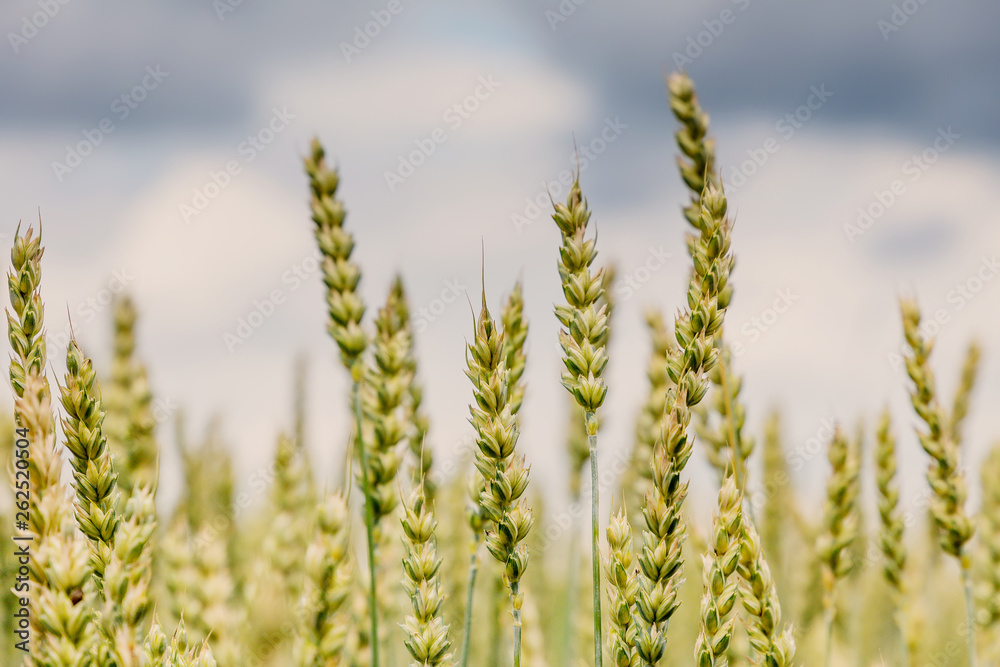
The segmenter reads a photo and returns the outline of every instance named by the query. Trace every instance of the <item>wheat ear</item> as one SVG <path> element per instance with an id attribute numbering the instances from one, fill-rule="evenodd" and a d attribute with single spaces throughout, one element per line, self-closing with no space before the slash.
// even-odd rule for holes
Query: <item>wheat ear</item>
<path id="1" fill-rule="evenodd" d="M 114 548 L 114 540 L 120 521 L 116 508 L 118 497 L 115 472 L 112 467 L 110 454 L 102 426 L 104 418 L 99 389 L 91 360 L 82 353 L 75 340 L 71 340 L 67 349 L 65 386 L 61 388 L 62 404 L 68 416 L 62 420 L 63 428 L 76 482 L 76 515 L 78 526 L 91 543 L 93 572 L 100 584 Z"/>
<path id="2" fill-rule="evenodd" d="M 781 628 L 782 611 L 774 579 L 764 553 L 760 537 L 752 522 L 744 518 L 740 543 L 740 557 L 738 566 L 740 598 L 747 615 L 746 627 L 750 644 L 757 656 L 753 664 L 765 667 L 791 667 L 795 651 L 795 645 L 792 627 Z"/>
<path id="3" fill-rule="evenodd" d="M 113 352 L 110 377 L 104 393 L 104 405 L 107 412 L 104 429 L 115 464 L 119 489 L 126 502 L 135 487 L 155 488 L 159 450 L 155 437 L 155 421 L 152 405 L 153 399 L 145 366 L 135 358 L 137 311 L 130 297 L 126 295 L 116 298 L 113 307 Z"/>
<path id="4" fill-rule="evenodd" d="M 666 625 L 678 606 L 677 589 L 681 582 L 682 559 L 681 548 L 685 532 L 682 510 L 688 482 L 682 482 L 681 474 L 691 455 L 692 447 L 688 431 L 692 408 L 701 401 L 708 389 L 706 374 L 717 364 L 718 353 L 714 340 L 722 326 L 725 309 L 720 302 L 720 295 L 726 292 L 733 259 L 730 250 L 731 224 L 726 215 L 727 203 L 723 191 L 709 186 L 702 198 L 700 234 L 693 242 L 694 272 L 687 294 L 688 311 L 678 315 L 675 321 L 675 336 L 680 348 L 668 358 L 667 371 L 675 386 L 668 393 L 661 433 L 653 452 L 653 491 L 647 494 L 643 511 L 646 525 L 640 559 L 643 577 L 637 605 L 640 619 L 637 646 L 643 665 L 655 665 L 664 651 Z"/>
<path id="5" fill-rule="evenodd" d="M 154 617 L 153 623 L 144 646 L 144 665 L 151 667 L 216 667 L 216 662 L 213 654 L 205 642 L 197 646 L 189 646 L 185 625 L 181 620 L 173 636 L 168 640 L 158 620 Z"/>
<path id="6" fill-rule="evenodd" d="M 577 180 L 572 186 L 565 204 L 556 204 L 553 216 L 562 236 L 558 267 L 563 291 L 568 305 L 557 305 L 554 312 L 563 328 L 559 333 L 560 343 L 564 352 L 562 382 L 583 410 L 587 430 L 591 471 L 591 516 L 592 588 L 594 607 L 594 650 L 596 667 L 602 665 L 602 646 L 599 499 L 599 481 L 597 447 L 598 420 L 596 412 L 606 399 L 607 387 L 602 375 L 608 360 L 606 349 L 608 330 L 607 307 L 599 307 L 598 302 L 604 292 L 603 268 L 592 274 L 589 268 L 597 256 L 596 239 L 585 239 L 590 213 Z"/>
<path id="7" fill-rule="evenodd" d="M 350 514 L 346 502 L 339 494 L 329 492 L 316 508 L 316 526 L 313 539 L 306 551 L 305 564 L 306 582 L 303 606 L 304 622 L 299 626 L 295 649 L 295 656 L 297 667 L 334 667 L 348 664 L 344 653 L 347 646 L 350 619 L 347 613 L 350 600 L 352 578 L 349 543 Z"/>
<path id="8" fill-rule="evenodd" d="M 441 606 L 443 599 L 440 578 L 441 560 L 438 556 L 435 532 L 437 523 L 421 488 L 415 487 L 405 505 L 402 521 L 406 554 L 403 560 L 404 587 L 411 602 L 412 612 L 404 619 L 403 628 L 407 635 L 406 646 L 414 660 L 413 667 L 449 667 L 452 663 L 451 644 L 448 634 L 448 627 L 442 619 Z"/>
<path id="9" fill-rule="evenodd" d="M 948 428 L 952 440 L 960 447 L 963 441 L 962 432 L 962 427 L 968 414 L 970 397 L 975 387 L 980 366 L 982 350 L 978 342 L 974 341 L 968 345 L 961 372 L 958 387 L 953 398 L 951 412 L 949 417 Z"/>
<path id="10" fill-rule="evenodd" d="M 412 480 L 414 485 L 422 485 L 428 501 L 433 503 L 437 486 L 436 482 L 430 473 L 433 466 L 433 451 L 425 441 L 429 428 L 429 418 L 423 408 L 423 387 L 417 378 L 417 363 L 413 331 L 409 306 L 402 278 L 397 275 L 392 282 L 387 307 L 397 317 L 399 329 L 403 332 L 406 345 L 405 362 L 405 374 L 408 379 L 407 398 L 405 405 L 407 444 L 413 469 Z"/>
<path id="11" fill-rule="evenodd" d="M 900 647 L 901 654 L 900 658 L 903 664 L 908 664 L 907 645 L 905 634 L 906 624 L 904 618 L 906 593 L 904 583 L 904 576 L 907 554 L 904 538 L 904 523 L 899 510 L 899 490 L 897 480 L 896 440 L 891 431 L 891 417 L 887 407 L 880 416 L 876 431 L 875 465 L 878 507 L 880 520 L 879 545 L 885 560 L 883 573 L 893 592 L 896 618 L 901 640 Z"/>
<path id="12" fill-rule="evenodd" d="M 740 560 L 742 521 L 742 500 L 731 472 L 724 480 L 720 492 L 713 528 L 713 536 L 707 553 L 703 555 L 703 594 L 701 602 L 700 631 L 696 642 L 694 654 L 697 667 L 723 667 L 728 664 L 725 656 L 733 636 L 736 617 L 732 612 L 738 599 L 738 580 L 736 572 Z"/>
<path id="13" fill-rule="evenodd" d="M 353 236 L 343 228 L 346 212 L 342 203 L 335 195 L 340 181 L 338 171 L 328 167 L 325 160 L 325 151 L 318 139 L 314 139 L 304 163 L 310 186 L 310 206 L 315 227 L 314 234 L 322 256 L 322 270 L 329 316 L 328 331 L 339 347 L 342 361 L 351 374 L 355 440 L 361 468 L 360 474 L 365 501 L 365 519 L 369 572 L 369 610 L 370 614 L 372 667 L 379 667 L 378 614 L 376 578 L 374 498 L 369 483 L 369 465 L 367 449 L 364 444 L 364 422 L 361 404 L 361 385 L 363 378 L 362 356 L 367 346 L 367 339 L 361 324 L 366 307 L 357 290 L 361 277 L 361 269 L 350 260 L 354 245 Z"/>
<path id="14" fill-rule="evenodd" d="M 27 469 L 16 466 L 10 481 L 15 487 L 23 477 L 18 471 L 27 472 L 29 503 L 26 519 L 17 513 L 18 542 L 26 541 L 30 544 L 28 593 L 31 624 L 30 637 L 26 637 L 24 646 L 36 666 L 85 664 L 96 638 L 93 616 L 94 591 L 87 583 L 92 578 L 88 545 L 76 534 L 72 524 L 72 505 L 68 489 L 60 479 L 63 461 L 56 443 L 55 424 L 50 388 L 44 372 L 47 362 L 44 332 L 44 307 L 40 294 L 42 248 L 40 235 L 36 238 L 31 227 L 23 235 L 17 229 L 11 251 L 12 267 L 8 274 L 11 311 L 7 312 L 8 338 L 11 345 L 10 378 L 15 400 L 14 412 L 18 439 L 27 439 Z"/>
<path id="15" fill-rule="evenodd" d="M 608 607 L 608 614 L 611 626 L 608 649 L 611 663 L 614 667 L 635 667 L 638 663 L 638 656 L 635 649 L 635 606 L 639 585 L 637 564 L 635 563 L 632 530 L 626 513 L 623 507 L 616 516 L 612 517 L 606 532 L 609 548 L 605 561 L 605 571 L 607 579 Z"/>
<path id="16" fill-rule="evenodd" d="M 484 489 L 479 503 L 488 522 L 485 540 L 486 548 L 504 568 L 503 579 L 509 591 L 513 613 L 514 666 L 520 666 L 521 610 L 523 596 L 518 588 L 528 562 L 528 552 L 524 541 L 533 523 L 532 515 L 523 498 L 530 475 L 523 458 L 515 455 L 518 435 L 517 418 L 512 409 L 509 376 L 503 357 L 503 335 L 491 318 L 484 293 L 482 307 L 476 323 L 475 339 L 468 347 L 466 374 L 474 384 L 475 405 L 470 407 L 471 420 L 477 431 L 477 448 L 475 464 L 484 481 Z"/>
<path id="17" fill-rule="evenodd" d="M 825 664 L 830 665 L 832 649 L 832 637 L 836 603 L 835 596 L 837 582 L 848 575 L 854 567 L 849 554 L 857 535 L 857 524 L 856 505 L 858 490 L 858 462 L 854 456 L 854 451 L 838 425 L 835 430 L 828 448 L 828 458 L 831 468 L 831 474 L 827 483 L 827 495 L 824 514 L 824 531 L 820 537 L 818 548 L 821 560 L 822 572 L 824 620 L 826 629 Z"/>
<path id="18" fill-rule="evenodd" d="M 905 360 L 907 372 L 913 385 L 910 391 L 911 401 L 915 411 L 927 428 L 917 433 L 921 446 L 931 458 L 927 479 L 932 491 L 930 511 L 935 524 L 942 549 L 959 561 L 966 598 L 968 659 L 970 667 L 976 665 L 974 605 L 969 558 L 965 546 L 973 535 L 975 527 L 964 507 L 967 492 L 964 478 L 960 468 L 960 446 L 952 436 L 948 420 L 937 400 L 934 377 L 928 362 L 933 343 L 924 339 L 920 331 L 920 310 L 913 300 L 900 299 L 904 334 L 909 351 Z"/>

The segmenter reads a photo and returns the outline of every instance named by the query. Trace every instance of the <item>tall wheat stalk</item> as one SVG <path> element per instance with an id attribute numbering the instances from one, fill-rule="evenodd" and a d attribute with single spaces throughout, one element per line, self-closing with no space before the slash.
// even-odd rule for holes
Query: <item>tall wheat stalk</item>
<path id="1" fill-rule="evenodd" d="M 553 217 L 562 235 L 559 263 L 559 272 L 567 305 L 556 305 L 555 313 L 563 328 L 560 332 L 560 343 L 564 352 L 562 383 L 584 411 L 591 468 L 592 587 L 594 608 L 595 666 L 600 667 L 602 663 L 601 572 L 599 506 L 599 480 L 597 442 L 598 422 L 596 411 L 604 402 L 607 392 L 606 382 L 601 377 L 608 360 L 605 349 L 608 335 L 607 307 L 597 307 L 604 290 L 603 268 L 591 274 L 590 267 L 596 257 L 596 239 L 586 240 L 586 233 L 590 213 L 577 180 L 571 187 L 566 204 L 556 204 Z"/>
<path id="2" fill-rule="evenodd" d="M 503 333 L 498 329 L 489 312 L 484 291 L 474 339 L 468 346 L 466 373 L 473 385 L 475 404 L 470 407 L 471 421 L 477 431 L 475 465 L 484 482 L 478 503 L 487 522 L 484 546 L 503 568 L 503 580 L 509 592 L 513 619 L 513 665 L 520 667 L 521 613 L 523 594 L 520 590 L 520 582 L 528 563 L 528 552 L 524 541 L 533 523 L 532 513 L 522 497 L 527 487 L 529 476 L 523 457 L 516 456 L 516 445 L 519 433 L 517 418 L 513 410 L 510 374 L 506 364 Z"/>
<path id="3" fill-rule="evenodd" d="M 352 384 L 352 402 L 354 417 L 355 446 L 360 462 L 360 476 L 365 508 L 365 520 L 369 567 L 369 607 L 371 634 L 372 667 L 379 667 L 379 644 L 375 540 L 375 512 L 368 454 L 364 441 L 364 422 L 362 410 L 361 385 L 364 373 L 362 356 L 366 350 L 368 341 L 361 323 L 366 308 L 357 290 L 361 277 L 360 268 L 350 260 L 354 245 L 353 236 L 342 227 L 346 213 L 342 203 L 335 195 L 340 180 L 337 170 L 328 168 L 325 159 L 325 151 L 317 138 L 310 145 L 310 155 L 304 159 L 305 170 L 309 178 L 311 196 L 310 205 L 315 226 L 314 232 L 322 257 L 322 269 L 329 315 L 328 330 L 340 349 L 342 362 L 351 374 Z"/>
<path id="4" fill-rule="evenodd" d="M 828 449 L 828 459 L 832 470 L 827 485 L 827 496 L 824 515 L 824 531 L 820 537 L 818 548 L 822 566 L 823 602 L 825 633 L 825 665 L 830 666 L 832 657 L 833 631 L 836 609 L 836 584 L 853 570 L 854 563 L 849 556 L 857 534 L 857 504 L 859 464 L 854 451 L 839 425 L 835 430 Z"/>
<path id="5" fill-rule="evenodd" d="M 971 560 L 966 550 L 966 545 L 973 535 L 975 527 L 964 506 L 967 491 L 964 478 L 960 468 L 960 447 L 949 425 L 949 421 L 938 402 L 933 375 L 928 362 L 933 343 L 925 340 L 920 331 L 920 310 L 914 301 L 901 299 L 900 304 L 904 334 L 909 351 L 905 360 L 907 372 L 912 383 L 910 394 L 913 408 L 927 428 L 917 433 L 921 446 L 931 459 L 927 480 L 933 493 L 930 508 L 942 550 L 958 559 L 966 599 L 967 627 L 966 633 L 969 666 L 976 667 L 975 615 L 971 573 Z M 959 418 L 951 420 L 951 426 L 962 423 Z M 972 381 L 967 379 L 964 383 L 971 389 Z M 962 410 L 955 410 L 956 415 L 960 415 Z"/>

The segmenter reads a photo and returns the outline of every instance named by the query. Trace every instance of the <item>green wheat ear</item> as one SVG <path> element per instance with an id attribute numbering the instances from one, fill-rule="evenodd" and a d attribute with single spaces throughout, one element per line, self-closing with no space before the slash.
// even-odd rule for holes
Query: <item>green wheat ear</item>
<path id="1" fill-rule="evenodd" d="M 830 665 L 832 645 L 832 631 L 835 613 L 835 596 L 837 583 L 852 571 L 854 564 L 850 558 L 850 551 L 857 536 L 857 505 L 859 464 L 849 443 L 841 428 L 837 425 L 828 449 L 828 458 L 831 468 L 831 474 L 827 483 L 827 497 L 824 510 L 824 530 L 817 545 L 822 565 L 823 603 L 826 631 L 826 664 Z"/>
<path id="2" fill-rule="evenodd" d="M 437 553 L 436 520 L 431 509 L 428 505 L 422 488 L 417 487 L 412 492 L 404 508 L 405 512 L 402 522 L 406 552 L 403 562 L 404 586 L 411 601 L 412 610 L 403 623 L 403 628 L 407 635 L 405 645 L 417 665 L 428 667 L 449 667 L 453 664 L 448 629 L 440 613 L 443 600 L 440 575 L 441 561 Z"/>

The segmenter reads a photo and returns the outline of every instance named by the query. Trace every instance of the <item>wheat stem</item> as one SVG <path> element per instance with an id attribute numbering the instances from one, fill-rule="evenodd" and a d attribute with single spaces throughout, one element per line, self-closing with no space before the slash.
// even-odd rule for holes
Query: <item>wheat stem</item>
<path id="1" fill-rule="evenodd" d="M 591 483 L 592 555 L 592 583 L 594 614 L 594 627 L 595 663 L 596 667 L 601 667 L 602 663 L 601 577 L 600 566 L 599 494 L 599 479 L 596 430 L 597 422 L 596 415 L 592 410 L 585 414 L 588 427 L 588 440 L 590 455 Z"/>
<path id="2" fill-rule="evenodd" d="M 510 586 L 510 591 L 513 608 L 513 667 L 520 667 L 521 661 L 522 617 L 520 604 L 517 602 L 519 594 L 519 582 L 513 582 Z"/>
<path id="3" fill-rule="evenodd" d="M 376 582 L 375 574 L 376 570 L 373 502 L 368 471 L 369 462 L 367 453 L 362 436 L 362 428 L 363 422 L 360 391 L 360 377 L 355 377 L 352 384 L 352 401 L 354 410 L 355 430 L 355 440 L 361 468 L 360 474 L 362 490 L 364 497 L 364 518 L 366 533 L 366 540 L 369 569 L 369 589 L 368 593 L 371 635 L 372 667 L 378 667 L 379 663 L 378 655 L 379 651 L 378 616 Z M 352 375 L 360 376 L 360 366 L 356 374 L 352 369 Z"/>
<path id="4" fill-rule="evenodd" d="M 966 624 L 967 625 L 966 634 L 969 667 L 976 667 L 977 661 L 975 630 L 975 607 L 973 586 L 970 559 L 965 554 L 961 559 L 961 570 L 965 602 L 965 607 L 967 619 Z"/>
<path id="5" fill-rule="evenodd" d="M 482 534 L 477 532 L 474 536 L 470 560 L 464 616 L 462 651 L 460 659 L 460 667 L 467 667 L 470 650 L 474 595 L 475 585 L 479 567 L 479 551 L 482 540 Z"/>

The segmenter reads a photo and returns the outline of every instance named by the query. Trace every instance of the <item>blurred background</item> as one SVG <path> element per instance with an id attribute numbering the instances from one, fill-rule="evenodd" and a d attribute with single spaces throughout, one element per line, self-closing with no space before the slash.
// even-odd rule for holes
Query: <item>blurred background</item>
<path id="1" fill-rule="evenodd" d="M 798 488 L 816 503 L 827 468 L 824 452 L 812 445 L 832 421 L 872 424 L 883 403 L 892 405 L 902 443 L 903 510 L 916 503 L 926 461 L 912 434 L 897 297 L 916 295 L 939 341 L 932 359 L 944 397 L 951 397 L 967 341 L 977 336 L 985 346 L 985 363 L 967 432 L 967 461 L 974 468 L 1000 430 L 998 360 L 1000 141 L 995 112 L 1000 104 L 1000 5 L 934 1 L 809 3 L 720 0 L 667 4 L 589 0 L 481 2 L 402 0 L 350 3 L 183 0 L 155 3 L 16 0 L 0 7 L 0 183 L 0 237 L 8 247 L 16 225 L 44 220 L 44 288 L 53 372 L 61 377 L 68 322 L 101 368 L 110 358 L 110 298 L 126 289 L 140 306 L 139 354 L 149 365 L 164 445 L 173 441 L 173 416 L 182 408 L 195 436 L 216 416 L 236 459 L 238 488 L 272 457 L 277 432 L 291 428 L 293 359 L 307 356 L 309 441 L 320 478 L 339 479 L 348 430 L 346 378 L 325 328 L 325 309 L 301 163 L 311 137 L 320 136 L 338 167 L 370 315 L 384 300 L 392 275 L 401 271 L 410 294 L 434 448 L 442 465 L 470 451 L 469 384 L 462 371 L 483 262 L 491 307 L 522 277 L 530 327 L 522 448 L 555 508 L 566 502 L 565 408 L 553 305 L 560 297 L 556 267 L 558 231 L 549 217 L 548 193 L 561 200 L 579 147 L 582 186 L 590 203 L 602 258 L 618 265 L 618 284 L 602 454 L 607 470 L 628 453 L 636 413 L 644 396 L 648 340 L 642 310 L 681 308 L 688 269 L 680 205 L 688 199 L 675 168 L 674 120 L 666 104 L 664 75 L 680 67 L 690 72 L 712 121 L 721 170 L 735 218 L 736 292 L 725 330 L 744 380 L 749 430 L 757 434 L 770 407 L 783 410 L 787 445 L 807 453 Z M 166 446 L 160 497 L 171 504 L 180 484 L 176 453 Z M 693 498 L 715 493 L 709 468 L 698 454 L 692 460 Z"/>

